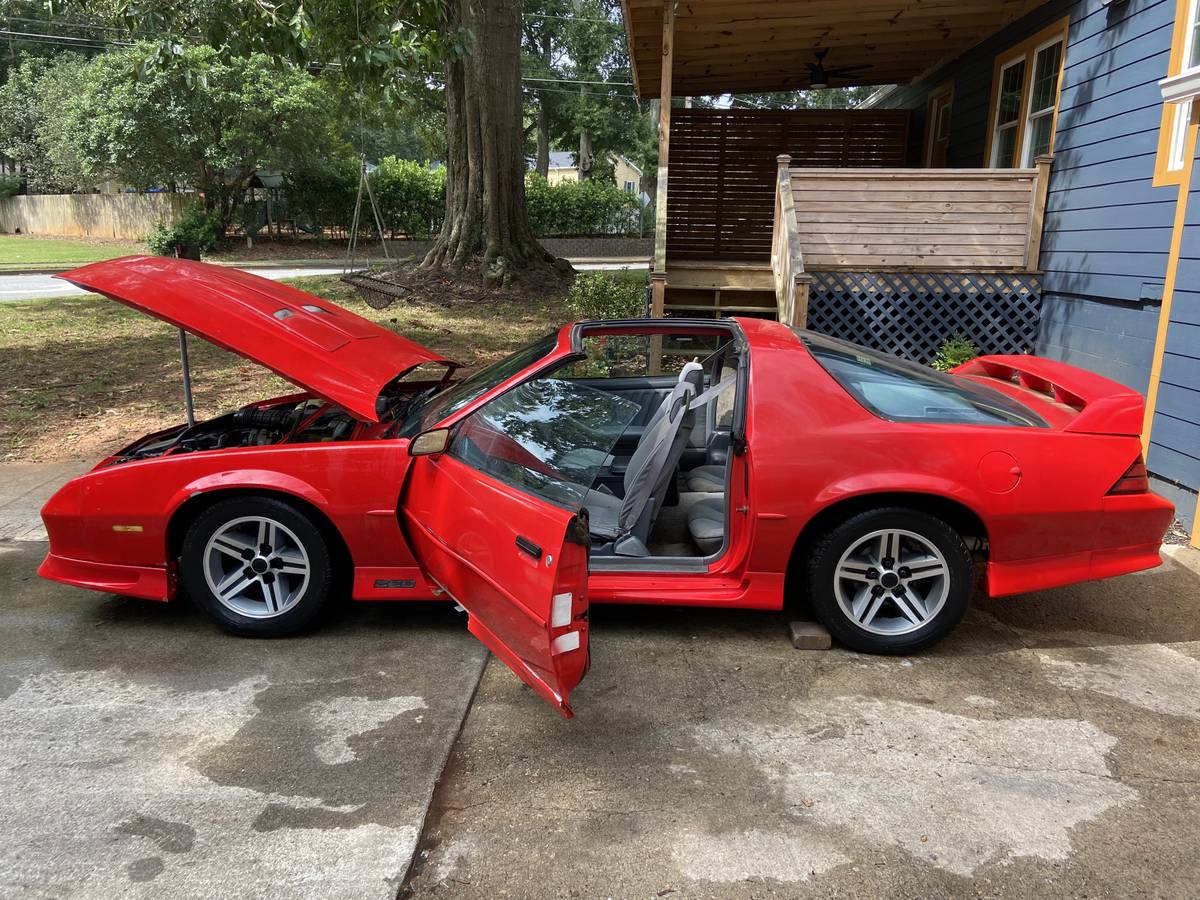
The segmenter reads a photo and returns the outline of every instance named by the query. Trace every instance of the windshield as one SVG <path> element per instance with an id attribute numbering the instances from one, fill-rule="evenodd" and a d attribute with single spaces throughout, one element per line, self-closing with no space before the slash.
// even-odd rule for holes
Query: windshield
<path id="1" fill-rule="evenodd" d="M 805 332 L 797 332 L 810 353 L 833 378 L 863 406 L 877 416 L 896 422 L 1047 427 L 1045 422 L 1032 411 L 997 391 L 901 359 L 840 340 Z"/>
<path id="2" fill-rule="evenodd" d="M 501 383 L 549 354 L 557 344 L 557 333 L 550 333 L 536 342 L 481 370 L 468 378 L 439 390 L 435 389 L 424 401 L 414 403 L 398 433 L 401 437 L 411 437 L 430 428 L 439 421 L 459 410 Z"/>

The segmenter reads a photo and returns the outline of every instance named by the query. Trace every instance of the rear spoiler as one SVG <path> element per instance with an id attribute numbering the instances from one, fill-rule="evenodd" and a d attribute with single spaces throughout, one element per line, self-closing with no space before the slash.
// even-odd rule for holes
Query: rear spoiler
<path id="1" fill-rule="evenodd" d="M 1079 414 L 1064 427 L 1066 432 L 1139 436 L 1143 427 L 1144 401 L 1138 392 L 1111 380 L 1066 363 L 1025 355 L 994 355 L 975 358 L 951 370 L 955 375 L 972 377 L 985 383 L 989 380 L 1002 381 L 1043 395 L 1048 399 L 1075 409 Z"/>

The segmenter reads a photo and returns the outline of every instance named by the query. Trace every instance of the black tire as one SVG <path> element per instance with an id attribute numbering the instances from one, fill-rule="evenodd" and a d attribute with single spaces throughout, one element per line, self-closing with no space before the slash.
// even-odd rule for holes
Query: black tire
<path id="1" fill-rule="evenodd" d="M 861 652 L 900 655 L 914 652 L 936 643 L 957 626 L 966 611 L 973 589 L 971 555 L 962 537 L 944 521 L 921 511 L 890 506 L 856 514 L 833 528 L 818 541 L 808 556 L 807 591 L 812 610 L 833 637 L 848 647 Z M 898 559 L 875 554 L 876 566 L 864 561 L 872 558 L 858 551 L 873 544 L 877 531 L 897 533 Z M 911 560 L 932 559 L 926 570 L 947 573 L 921 579 L 922 567 L 914 563 L 915 572 L 899 562 L 906 557 Z M 862 622 L 853 617 L 857 597 L 863 605 Z M 855 580 L 838 577 L 839 563 L 844 573 L 854 570 Z M 881 566 L 888 560 L 893 561 L 890 570 Z M 904 579 L 898 574 L 902 569 L 909 573 Z M 935 547 L 937 554 L 926 552 Z M 854 549 L 855 554 L 842 561 Z"/>
<path id="2" fill-rule="evenodd" d="M 268 496 L 242 496 L 217 502 L 197 517 L 185 535 L 180 556 L 180 581 L 195 604 L 225 630 L 239 636 L 270 638 L 294 634 L 309 626 L 325 606 L 335 584 L 336 564 L 329 542 L 310 517 L 285 501 Z M 281 527 L 272 528 L 278 544 L 268 555 L 257 551 L 254 560 L 246 559 L 244 599 L 234 596 L 224 603 L 215 592 L 211 581 L 219 585 L 223 574 L 235 579 L 239 563 L 228 549 L 211 560 L 209 543 L 218 533 L 252 542 L 258 528 L 251 519 L 265 519 Z M 289 572 L 289 561 L 303 557 L 307 578 Z M 264 586 L 269 580 L 278 609 L 273 611 Z M 257 610 L 254 599 L 255 587 L 262 598 L 262 610 Z M 255 572 L 250 565 L 262 567 L 260 556 L 267 566 L 264 572 Z M 290 567 L 298 571 L 302 567 L 291 563 Z M 225 565 L 225 574 L 216 570 Z M 243 583 L 240 577 L 233 586 Z"/>

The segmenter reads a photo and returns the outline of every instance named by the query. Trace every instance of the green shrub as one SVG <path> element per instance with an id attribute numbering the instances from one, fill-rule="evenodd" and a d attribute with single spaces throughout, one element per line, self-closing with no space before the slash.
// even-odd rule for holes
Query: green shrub
<path id="1" fill-rule="evenodd" d="M 432 170 L 428 164 L 389 156 L 381 160 L 377 168 L 369 177 L 385 228 L 392 235 L 402 234 L 409 239 L 425 239 L 439 230 L 444 216 L 445 169 Z M 361 216 L 373 230 L 374 222 L 368 206 L 368 199 L 364 197 L 364 208 Z"/>
<path id="2" fill-rule="evenodd" d="M 220 218 L 216 212 L 206 212 L 201 204 L 195 202 L 185 209 L 179 221 L 173 226 L 168 226 L 160 221 L 146 240 L 151 253 L 163 256 L 173 256 L 177 245 L 186 245 L 197 246 L 203 253 L 214 248 L 222 233 Z"/>
<path id="3" fill-rule="evenodd" d="M 22 181 L 20 175 L 0 175 L 0 199 L 14 196 L 19 192 Z"/>
<path id="4" fill-rule="evenodd" d="M 975 344 L 962 334 L 957 332 L 943 342 L 936 357 L 933 361 L 932 366 L 939 371 L 948 371 L 978 356 L 980 351 Z"/>
<path id="5" fill-rule="evenodd" d="M 296 221 L 307 231 L 328 227 L 348 229 L 351 224 L 359 180 L 359 162 L 355 159 L 345 157 L 335 159 L 324 165 L 286 173 L 285 178 L 287 203 Z M 366 219 L 372 220 L 368 207 Z"/>
<path id="6" fill-rule="evenodd" d="M 565 181 L 552 186 L 541 175 L 529 174 L 526 179 L 526 200 L 531 226 L 538 237 L 556 237 L 639 234 L 640 204 L 635 196 L 622 190 L 611 182 L 599 180 Z"/>
<path id="7" fill-rule="evenodd" d="M 610 319 L 643 316 L 646 308 L 645 293 L 647 282 L 647 273 L 637 271 L 621 270 L 617 271 L 601 271 L 582 273 L 577 276 L 568 293 L 566 303 L 572 319 Z"/>

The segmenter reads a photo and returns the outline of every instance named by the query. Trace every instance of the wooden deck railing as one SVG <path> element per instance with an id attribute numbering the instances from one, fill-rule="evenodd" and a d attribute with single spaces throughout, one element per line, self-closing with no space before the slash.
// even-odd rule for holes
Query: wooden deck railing
<path id="1" fill-rule="evenodd" d="M 790 178 L 801 253 L 810 270 L 979 272 L 988 271 L 1034 271 L 1038 268 L 1051 159 L 1041 156 L 1033 169 L 953 169 L 791 168 Z"/>
<path id="2" fill-rule="evenodd" d="M 784 154 L 777 157 L 778 166 L 775 189 L 775 201 L 771 253 L 771 260 L 779 321 L 800 327 L 806 326 L 810 278 L 805 272 L 804 262 L 796 216 L 789 155 Z"/>

